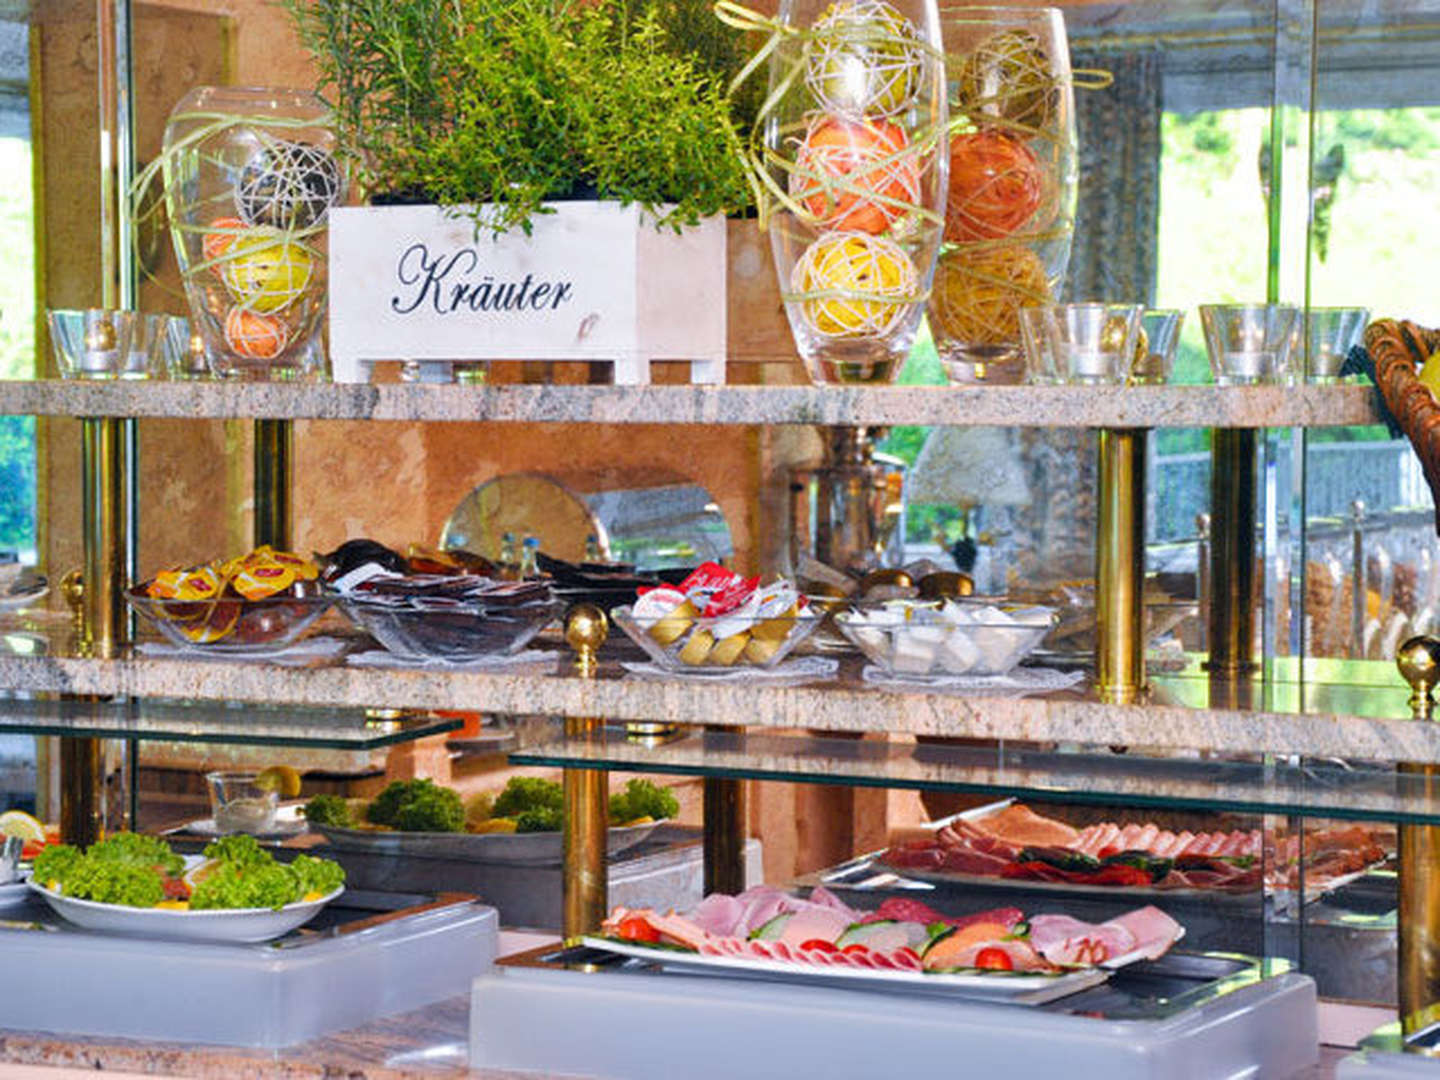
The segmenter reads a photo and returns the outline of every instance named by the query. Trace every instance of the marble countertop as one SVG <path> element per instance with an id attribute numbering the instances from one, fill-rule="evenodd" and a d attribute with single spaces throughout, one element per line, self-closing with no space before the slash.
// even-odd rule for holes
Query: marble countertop
<path id="1" fill-rule="evenodd" d="M 501 714 L 593 717 L 775 729 L 808 729 L 842 733 L 881 732 L 1106 746 L 1122 744 L 1166 751 L 1219 750 L 1232 754 L 1290 754 L 1387 762 L 1440 763 L 1440 725 L 1410 720 L 1405 690 L 1390 667 L 1389 684 L 1324 686 L 1269 683 L 1216 686 L 1196 675 L 1157 678 L 1147 699 L 1135 705 L 1106 705 L 1084 688 L 1021 698 L 1001 694 L 885 689 L 863 683 L 858 658 L 846 659 L 837 677 L 795 685 L 759 678 L 740 681 L 634 677 L 607 660 L 596 680 L 569 675 L 569 653 L 558 652 L 538 664 L 462 670 L 353 667 L 330 659 L 295 668 L 262 662 L 162 656 L 104 660 L 56 655 L 21 656 L 0 652 L 0 688 L 25 692 L 251 702 L 330 707 L 477 710 Z"/>
<path id="2" fill-rule="evenodd" d="M 35 380 L 0 382 L 0 414 L 39 415 L 289 419 L 720 424 L 1014 425 L 1027 419 L 1046 427 L 1095 428 L 1318 427 L 1378 423 L 1372 388 L 1358 384 L 1244 387 L 1184 386 L 1106 387 L 1054 386 L 674 386 L 343 384 L 310 383 Z"/>

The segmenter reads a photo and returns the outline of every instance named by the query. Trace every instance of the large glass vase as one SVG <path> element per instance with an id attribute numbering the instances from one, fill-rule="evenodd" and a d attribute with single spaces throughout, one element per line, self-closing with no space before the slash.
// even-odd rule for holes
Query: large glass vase
<path id="1" fill-rule="evenodd" d="M 946 185 L 946 104 L 937 12 L 933 0 L 783 0 L 770 68 L 770 97 L 762 117 L 761 179 L 766 191 L 763 209 L 790 326 L 810 378 L 817 383 L 888 383 L 896 377 L 916 338 L 940 243 Z"/>
<path id="2" fill-rule="evenodd" d="M 278 377 L 324 371 L 321 338 L 327 295 L 326 227 L 329 207 L 343 200 L 345 188 L 323 102 L 307 91 L 266 88 L 200 87 L 188 94 L 173 108 L 165 132 L 162 162 L 170 229 L 195 328 L 203 338 L 211 371 L 222 376 Z"/>
<path id="3" fill-rule="evenodd" d="M 941 359 L 953 381 L 1016 381 L 1023 375 L 1019 309 L 1055 302 L 1069 262 L 1075 216 L 1078 162 L 1072 75 L 1062 12 L 1055 8 L 942 7 L 940 13 L 945 46 L 952 129 L 944 237 L 928 309 L 929 325 Z"/>

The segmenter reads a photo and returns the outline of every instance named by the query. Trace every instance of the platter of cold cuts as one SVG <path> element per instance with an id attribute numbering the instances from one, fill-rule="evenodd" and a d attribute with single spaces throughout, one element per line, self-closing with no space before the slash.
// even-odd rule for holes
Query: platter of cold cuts
<path id="1" fill-rule="evenodd" d="M 993 998 L 1019 1004 L 1042 1004 L 1104 982 L 1113 970 L 1141 960 L 1159 958 L 1184 935 L 1184 927 L 1156 908 L 1143 907 L 1095 925 L 1064 915 L 1008 907 L 952 918 L 910 898 L 890 898 L 874 911 L 854 910 L 821 886 L 803 900 L 770 886 L 757 886 L 737 896 L 713 893 L 687 914 L 617 906 L 603 925 L 601 934 L 584 938 L 584 944 L 679 971 L 950 996 Z"/>
<path id="2" fill-rule="evenodd" d="M 1008 802 L 961 814 L 937 826 L 895 832 L 876 862 L 913 880 L 964 886 L 1023 886 L 1026 890 L 1123 895 L 1138 897 L 1254 893 L 1263 885 L 1273 890 L 1296 889 L 1303 873 L 1307 899 L 1338 887 L 1387 859 L 1385 837 L 1375 830 L 1356 825 L 1306 830 L 1302 860 L 1300 837 L 1267 830 L 1170 831 L 1149 823 L 1096 823 L 1080 829 L 1037 813 L 1022 804 Z"/>

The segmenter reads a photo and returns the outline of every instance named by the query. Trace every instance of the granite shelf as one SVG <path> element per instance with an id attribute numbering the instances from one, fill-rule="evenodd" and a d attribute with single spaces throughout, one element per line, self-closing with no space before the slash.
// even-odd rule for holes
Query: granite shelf
<path id="1" fill-rule="evenodd" d="M 340 384 L 304 382 L 0 381 L 0 414 L 75 416 L 340 420 L 644 423 L 710 424 L 1013 425 L 1022 417 L 1051 428 L 1201 428 L 1328 427 L 1380 422 L 1370 386 L 1322 385 L 1221 388 L 1210 386 L 1137 387 L 969 386 L 960 387 L 668 386 Z"/>
<path id="2" fill-rule="evenodd" d="M 882 732 L 1103 746 L 1124 745 L 1166 752 L 1223 749 L 1226 753 L 1296 755 L 1372 761 L 1440 763 L 1440 725 L 1414 722 L 1406 706 L 1407 691 L 1390 665 L 1370 665 L 1376 678 L 1338 683 L 1271 680 L 1216 686 L 1194 673 L 1155 679 L 1147 701 L 1127 706 L 1104 704 L 1083 689 L 1026 698 L 877 688 L 860 681 L 858 660 L 846 659 L 837 678 L 795 685 L 753 680 L 645 679 L 626 675 L 614 662 L 604 662 L 598 679 L 588 680 L 569 674 L 568 656 L 560 651 L 542 663 L 466 670 L 356 668 L 334 663 L 301 667 L 174 657 L 138 657 L 104 660 L 58 655 L 0 655 L 0 686 L 18 692 L 289 704 L 300 707 L 470 710 L 506 715 L 596 716 L 615 721 L 648 720 L 767 729 L 809 729 L 840 733 Z"/>
<path id="3" fill-rule="evenodd" d="M 566 738 L 561 731 L 551 742 L 510 754 L 512 764 L 889 788 L 906 788 L 1013 797 L 1035 801 L 1172 810 L 1297 815 L 1434 825 L 1440 823 L 1440 794 L 1427 776 L 1372 766 L 1359 768 L 1327 761 L 1298 763 L 1187 758 L 1159 758 L 1127 753 L 1084 753 L 918 743 L 905 739 L 861 740 L 712 731 L 686 731 L 659 743 L 629 738 L 623 727 L 613 727 L 597 738 Z"/>

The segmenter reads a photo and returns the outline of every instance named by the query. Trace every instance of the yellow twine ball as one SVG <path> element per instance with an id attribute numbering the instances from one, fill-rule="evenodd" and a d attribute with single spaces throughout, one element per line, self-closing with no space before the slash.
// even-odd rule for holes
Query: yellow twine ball
<path id="1" fill-rule="evenodd" d="M 989 249 L 960 249 L 943 256 L 937 267 L 927 312 L 935 338 L 975 345 L 1000 345 L 1019 341 L 1019 308 L 1049 303 L 1050 295 L 1044 263 L 1032 250 L 1018 244 Z"/>
<path id="2" fill-rule="evenodd" d="M 298 244 L 281 240 L 272 235 L 237 238 L 224 257 L 222 276 L 227 288 L 240 306 L 251 312 L 272 313 L 285 309 L 304 293 L 312 274 L 312 259 L 306 250 Z"/>
<path id="3" fill-rule="evenodd" d="M 815 240 L 797 261 L 791 275 L 791 285 L 799 300 L 805 322 L 820 335 L 835 338 L 880 337 L 890 331 L 909 305 L 918 299 L 919 274 L 912 260 L 892 239 L 860 233 L 828 233 Z"/>

